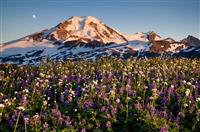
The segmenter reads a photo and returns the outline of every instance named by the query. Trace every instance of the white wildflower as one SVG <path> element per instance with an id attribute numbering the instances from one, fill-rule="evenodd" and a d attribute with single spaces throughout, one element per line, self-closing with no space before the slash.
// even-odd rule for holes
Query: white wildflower
<path id="1" fill-rule="evenodd" d="M 23 106 L 20 106 L 16 108 L 20 110 L 22 111 L 26 110 L 25 109 Z"/>
<path id="2" fill-rule="evenodd" d="M 94 81 L 93 79 L 93 84 L 96 85 L 98 85 L 98 80 Z"/>
<path id="3" fill-rule="evenodd" d="M 196 98 L 197 103 L 199 100 L 200 102 L 200 97 Z"/>
<path id="4" fill-rule="evenodd" d="M 4 94 L 0 92 L 0 96 L 3 96 Z"/>
<path id="5" fill-rule="evenodd" d="M 142 99 L 139 95 L 138 98 L 138 100 L 141 100 Z"/>
<path id="6" fill-rule="evenodd" d="M 7 101 L 8 103 L 8 99 L 6 99 L 2 101 L 6 103 Z"/>
<path id="7" fill-rule="evenodd" d="M 47 100 L 43 101 L 44 106 L 48 105 L 47 104 L 47 101 L 45 101 Z"/>
<path id="8" fill-rule="evenodd" d="M 48 75 L 47 74 L 46 78 L 50 78 L 52 76 Z"/>
<path id="9" fill-rule="evenodd" d="M 44 77 L 46 75 L 42 73 L 38 74 L 42 77 Z"/>
<path id="10" fill-rule="evenodd" d="M 157 89 L 155 88 L 151 90 L 153 91 L 151 92 L 156 93 L 157 91 Z"/>
<path id="11" fill-rule="evenodd" d="M 25 93 L 29 93 L 29 90 L 27 89 L 25 89 L 21 92 Z"/>
<path id="12" fill-rule="evenodd" d="M 185 80 L 181 81 L 185 84 L 186 84 L 186 81 Z"/>
<path id="13" fill-rule="evenodd" d="M 116 100 L 117 103 L 120 103 L 120 99 L 118 97 Z"/>
<path id="14" fill-rule="evenodd" d="M 45 79 L 45 83 L 48 83 L 50 81 L 47 79 Z"/>
<path id="15" fill-rule="evenodd" d="M 71 90 L 69 91 L 70 95 L 71 96 L 75 95 L 75 91 Z"/>
<path id="16" fill-rule="evenodd" d="M 148 99 L 153 100 L 155 98 L 152 96 Z"/>
<path id="17" fill-rule="evenodd" d="M 116 91 L 112 90 L 111 89 L 110 94 L 114 95 L 116 93 L 114 92 Z"/>
<path id="18" fill-rule="evenodd" d="M 0 104 L 0 108 L 4 108 L 6 106 L 4 104 Z"/>
<path id="19" fill-rule="evenodd" d="M 39 87 L 39 82 L 37 82 L 36 85 L 37 86 Z"/>
<path id="20" fill-rule="evenodd" d="M 187 97 L 188 95 L 189 97 L 190 91 L 190 89 L 186 89 L 185 93 Z"/>
<path id="21" fill-rule="evenodd" d="M 194 88 L 196 88 L 196 86 L 194 85 L 191 86 Z"/>
<path id="22" fill-rule="evenodd" d="M 187 105 L 185 102 L 184 107 L 188 107 L 188 103 Z"/>
<path id="23" fill-rule="evenodd" d="M 191 82 L 187 82 L 187 85 L 192 85 Z"/>
<path id="24" fill-rule="evenodd" d="M 33 116 L 34 119 L 38 119 L 40 117 L 37 112 L 36 115 Z"/>
<path id="25" fill-rule="evenodd" d="M 127 100 L 130 100 L 132 98 L 128 97 L 127 96 Z"/>
<path id="26" fill-rule="evenodd" d="M 24 120 L 26 122 L 30 121 L 29 120 L 29 118 L 25 117 Z"/>
<path id="27" fill-rule="evenodd" d="M 173 84 L 169 87 L 174 88 L 174 85 Z"/>

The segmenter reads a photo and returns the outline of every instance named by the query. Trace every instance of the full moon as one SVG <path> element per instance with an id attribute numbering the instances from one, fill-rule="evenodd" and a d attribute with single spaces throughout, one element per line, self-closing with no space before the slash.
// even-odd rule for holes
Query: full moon
<path id="1" fill-rule="evenodd" d="M 32 16 L 33 19 L 36 19 L 36 15 L 34 13 Z"/>

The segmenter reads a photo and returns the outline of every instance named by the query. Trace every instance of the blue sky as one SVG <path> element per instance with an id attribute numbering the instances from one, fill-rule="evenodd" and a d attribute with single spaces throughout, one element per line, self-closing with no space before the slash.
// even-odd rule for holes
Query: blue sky
<path id="1" fill-rule="evenodd" d="M 50 28 L 65 20 L 74 15 L 79 16 L 88 16 L 86 15 L 94 16 L 98 18 L 102 21 L 109 26 L 114 28 L 123 33 L 129 34 L 133 34 L 136 32 L 147 32 L 152 30 L 156 32 L 163 37 L 172 37 L 178 40 L 183 38 L 190 34 L 196 37 L 200 37 L 200 26 L 199 28 L 200 20 L 200 4 L 199 0 L 1 0 L 1 9 L 0 13 L 1 17 L 1 24 L 0 28 L 1 34 L 0 43 L 5 42 L 13 40 L 47 28 Z M 36 15 L 36 20 L 31 16 L 34 14 Z"/>

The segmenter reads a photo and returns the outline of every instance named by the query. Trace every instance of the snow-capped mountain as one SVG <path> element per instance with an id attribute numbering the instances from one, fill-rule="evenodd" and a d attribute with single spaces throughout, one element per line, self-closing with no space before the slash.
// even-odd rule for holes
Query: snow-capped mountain
<path id="1" fill-rule="evenodd" d="M 171 54 L 171 53 L 176 54 L 181 51 L 181 53 L 185 51 L 187 47 L 199 45 L 199 41 L 196 37 L 189 36 L 185 39 L 179 42 L 176 41 L 171 38 L 164 39 L 154 32 L 152 31 L 146 33 L 140 32 L 130 35 L 123 34 L 116 30 L 111 28 L 96 18 L 91 16 L 73 16 L 67 20 L 58 24 L 58 25 L 52 28 L 41 31 L 27 36 L 20 39 L 16 40 L 6 43 L 0 45 L 0 62 L 3 63 L 4 62 L 20 64 L 35 64 L 40 63 L 42 58 L 48 58 L 52 60 L 61 60 L 82 58 L 83 59 L 96 59 L 97 57 L 110 56 L 115 56 L 125 58 L 132 56 L 135 57 L 141 57 L 158 56 L 164 53 Z M 185 49 L 182 51 L 180 50 Z"/>

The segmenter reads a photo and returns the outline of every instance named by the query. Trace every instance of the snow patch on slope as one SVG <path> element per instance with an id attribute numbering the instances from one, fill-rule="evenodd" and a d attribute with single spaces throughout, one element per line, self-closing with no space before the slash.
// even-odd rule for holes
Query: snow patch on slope
<path id="1" fill-rule="evenodd" d="M 135 40 L 147 42 L 149 41 L 146 33 L 140 32 L 138 32 L 132 35 L 125 35 L 125 37 L 128 38 L 126 39 L 130 41 Z"/>
<path id="2" fill-rule="evenodd" d="M 0 45 L 0 55 L 3 56 L 8 55 L 21 54 L 25 54 L 29 51 L 36 50 L 51 49 L 54 49 L 55 47 L 55 45 L 54 45 L 49 41 L 45 39 L 41 42 L 36 42 L 32 40 L 26 41 L 28 40 L 23 40 L 15 42 L 15 43 L 3 45 Z"/>
<path id="3" fill-rule="evenodd" d="M 146 50 L 144 51 L 148 50 L 150 45 L 149 46 L 149 42 L 141 41 L 135 40 L 137 41 L 129 41 L 129 43 L 126 47 L 130 48 L 136 51 L 142 50 Z"/>
<path id="4" fill-rule="evenodd" d="M 170 44 L 170 48 L 169 48 L 165 51 L 170 52 L 180 52 L 180 51 L 176 49 L 181 46 L 184 48 L 185 48 L 185 45 L 183 44 L 172 43 L 174 44 Z"/>

